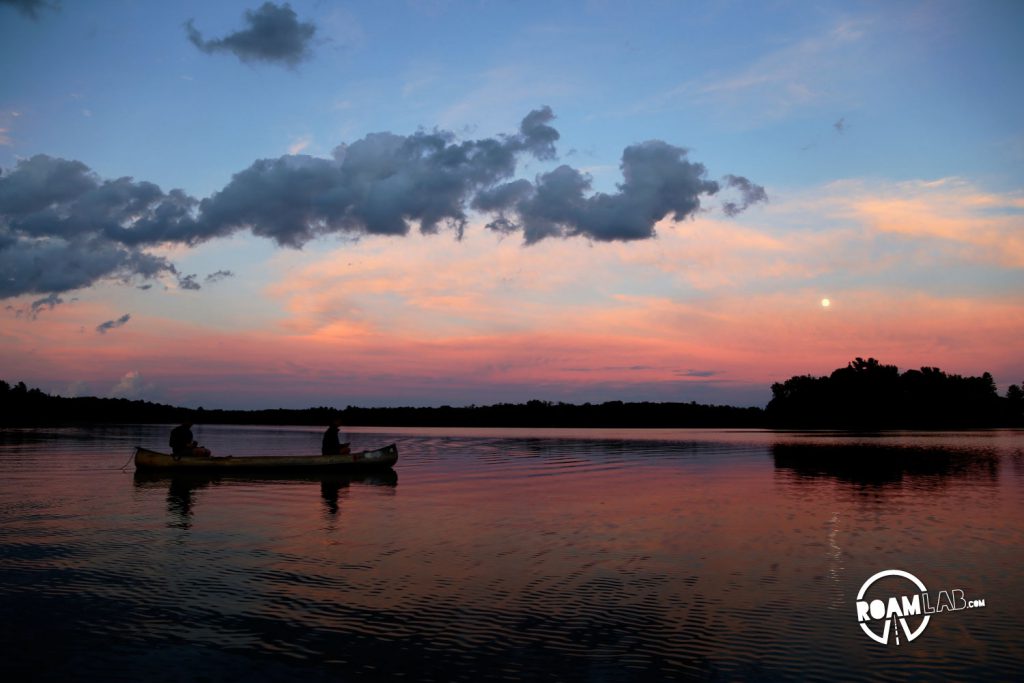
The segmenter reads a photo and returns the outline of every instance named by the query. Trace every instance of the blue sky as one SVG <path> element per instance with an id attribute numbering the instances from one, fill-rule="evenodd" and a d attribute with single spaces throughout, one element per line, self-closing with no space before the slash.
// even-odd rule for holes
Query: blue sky
<path id="1" fill-rule="evenodd" d="M 655 136 L 699 151 L 705 163 L 739 168 L 767 182 L 790 184 L 853 176 L 916 177 L 981 176 L 1006 189 L 1020 179 L 1022 91 L 1015 85 L 1024 56 L 1021 3 L 637 3 L 291 3 L 301 19 L 317 22 L 312 57 L 294 69 L 268 64 L 245 64 L 228 54 L 205 55 L 186 40 L 183 25 L 190 17 L 206 35 L 220 36 L 242 27 L 241 14 L 257 3 L 88 2 L 62 4 L 59 11 L 41 10 L 35 22 L 3 7 L 1 56 L 12 66 L 1 89 L 11 143 L 0 149 L 0 163 L 9 168 L 17 156 L 40 152 L 83 160 L 104 176 L 130 175 L 205 196 L 256 158 L 276 156 L 307 139 L 306 151 L 325 154 L 340 142 L 378 130 L 406 131 L 437 126 L 484 135 L 510 130 L 529 109 L 549 103 L 563 123 L 563 142 L 590 166 L 610 166 L 600 179 L 614 183 L 617 157 L 625 145 Z M 842 118 L 847 134 L 840 140 L 832 125 Z"/>
<path id="2" fill-rule="evenodd" d="M 900 363 L 946 364 L 964 374 L 992 369 L 1003 384 L 1024 379 L 1024 366 L 998 345 L 1020 330 L 1024 91 L 1019 85 L 1024 56 L 1024 4 L 1017 2 L 291 2 L 297 20 L 316 27 L 304 58 L 296 63 L 245 61 L 229 51 L 207 53 L 188 40 L 186 21 L 210 41 L 238 32 L 261 3 L 249 2 L 120 2 L 0 3 L 0 58 L 8 67 L 0 85 L 0 167 L 7 173 L 35 154 L 82 162 L 103 180 L 127 176 L 209 198 L 255 161 L 297 154 L 329 159 L 334 149 L 376 132 L 450 131 L 461 140 L 513 135 L 527 113 L 549 105 L 559 136 L 556 159 L 523 156 L 514 177 L 532 180 L 564 163 L 590 175 L 594 192 L 616 193 L 623 149 L 651 139 L 682 147 L 717 180 L 734 173 L 765 189 L 769 198 L 727 221 L 711 197 L 677 229 L 659 223 L 656 244 L 553 239 L 512 252 L 528 271 L 547 259 L 565 269 L 610 268 L 593 286 L 518 291 L 519 301 L 542 300 L 545 309 L 515 331 L 558 338 L 560 327 L 545 324 L 581 310 L 614 310 L 626 297 L 658 320 L 662 304 L 732 311 L 736 327 L 764 325 L 746 306 L 788 315 L 778 296 L 804 296 L 814 307 L 823 295 L 863 305 L 828 342 L 773 366 L 769 376 L 828 371 L 857 355 L 892 353 Z M 107 277 L 73 290 L 29 289 L 7 301 L 12 333 L 0 341 L 0 376 L 12 377 L 28 348 L 39 356 L 25 378 L 54 391 L 84 386 L 107 393 L 128 375 L 152 377 L 132 395 L 202 403 L 204 393 L 178 384 L 160 362 L 113 350 L 104 369 L 82 374 L 59 364 L 50 324 L 86 329 L 131 312 L 131 322 L 102 336 L 107 347 L 146 324 L 234 344 L 235 334 L 306 335 L 308 343 L 328 344 L 286 280 L 300 272 L 319 288 L 345 287 L 319 315 L 381 330 L 374 311 L 420 322 L 402 334 L 453 344 L 495 333 L 478 306 L 463 314 L 461 328 L 407 292 L 383 294 L 370 276 L 328 283 L 311 276 L 326 263 L 361 263 L 383 247 L 402 251 L 406 269 L 427 271 L 440 258 L 454 271 L 467 267 L 474 250 L 509 248 L 483 227 L 488 218 L 473 213 L 463 242 L 447 234 L 406 239 L 330 234 L 313 239 L 297 252 L 246 232 L 193 244 L 165 244 L 148 250 L 198 278 L 228 269 L 232 276 L 191 293 L 166 280 L 146 291 Z M 727 326 L 681 344 L 679 367 L 665 365 L 673 332 L 643 327 L 651 358 L 593 367 L 660 367 L 634 380 L 615 372 L 597 382 L 535 381 L 544 366 L 529 359 L 490 358 L 482 367 L 523 367 L 521 377 L 494 376 L 479 388 L 466 379 L 447 401 L 486 402 L 487 397 L 615 399 L 620 394 L 758 404 L 765 398 L 768 377 L 740 348 L 719 357 L 707 350 L 742 335 Z M 872 324 L 918 295 L 929 299 L 913 311 L 931 316 L 925 341 L 894 319 L 890 329 Z M 1011 313 L 989 344 L 960 339 L 969 311 Z M 428 381 L 423 389 L 354 392 L 353 403 L 432 403 Z M 594 339 L 586 358 L 564 358 L 566 368 L 628 347 Z M 19 315 L 48 293 L 65 301 L 37 315 Z M 251 403 L 272 400 L 274 380 L 268 375 Z M 803 321 L 771 337 L 792 347 Z M 291 400 L 335 400 L 327 390 Z M 943 326 L 940 312 L 954 301 L 956 311 Z M 719 380 L 690 382 L 706 370 Z"/>

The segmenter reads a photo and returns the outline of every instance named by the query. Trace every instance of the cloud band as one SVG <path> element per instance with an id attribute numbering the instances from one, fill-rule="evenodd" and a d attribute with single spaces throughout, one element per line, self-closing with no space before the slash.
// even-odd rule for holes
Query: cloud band
<path id="1" fill-rule="evenodd" d="M 704 165 L 689 160 L 687 150 L 656 139 L 625 148 L 620 163 L 623 179 L 614 193 L 592 192 L 590 176 L 565 164 L 532 180 L 514 179 L 520 157 L 554 160 L 559 136 L 551 109 L 543 106 L 524 117 L 516 133 L 475 140 L 460 140 L 451 132 L 436 130 L 403 136 L 388 132 L 374 133 L 336 149 L 330 159 L 295 154 L 257 161 L 208 198 L 199 200 L 177 189 L 166 192 L 153 183 L 126 178 L 103 180 L 81 162 L 39 155 L 23 160 L 0 178 L 0 299 L 28 293 L 59 293 L 89 286 L 100 279 L 175 276 L 183 289 L 198 289 L 194 276 L 183 276 L 169 260 L 146 250 L 162 244 L 192 245 L 243 230 L 295 249 L 322 235 L 406 235 L 414 226 L 428 235 L 446 227 L 461 236 L 471 210 L 492 216 L 489 228 L 508 233 L 521 232 L 527 245 L 547 238 L 580 236 L 597 241 L 636 240 L 654 237 L 656 223 L 668 216 L 680 222 L 700 211 L 702 198 L 717 194 L 723 185 L 708 178 Z M 740 176 L 726 175 L 723 184 L 738 191 L 742 200 L 724 204 L 725 213 L 731 216 L 768 197 L 763 188 Z"/>

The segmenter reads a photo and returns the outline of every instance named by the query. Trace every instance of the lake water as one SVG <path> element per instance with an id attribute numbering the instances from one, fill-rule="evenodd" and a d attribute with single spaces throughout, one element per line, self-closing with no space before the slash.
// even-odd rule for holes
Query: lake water
<path id="1" fill-rule="evenodd" d="M 124 466 L 136 444 L 160 450 L 166 444 L 168 426 L 0 431 L 0 674 L 7 680 L 233 681 L 238 680 L 505 680 L 600 681 L 659 680 L 1012 680 L 1024 667 L 1024 431 L 864 435 L 686 430 L 349 429 L 347 437 L 358 451 L 396 441 L 401 455 L 394 472 L 359 477 L 177 478 L 138 476 Z M 956 588 L 985 607 L 935 613 L 922 633 L 907 641 L 923 616 L 869 622 L 872 631 L 896 624 L 887 645 L 874 642 L 858 623 L 857 595 L 868 578 L 888 568 L 907 571 L 926 585 L 933 606 Z M 319 451 L 320 429 L 201 426 L 194 431 L 217 454 L 305 454 Z M 887 577 L 872 585 L 867 597 L 914 593 L 904 577 Z"/>

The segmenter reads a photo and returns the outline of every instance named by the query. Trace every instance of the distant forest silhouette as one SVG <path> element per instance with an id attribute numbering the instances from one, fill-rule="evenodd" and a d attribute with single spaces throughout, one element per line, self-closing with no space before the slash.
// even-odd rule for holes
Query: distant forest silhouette
<path id="1" fill-rule="evenodd" d="M 325 425 L 336 419 L 352 426 L 546 427 L 757 427 L 763 425 L 764 412 L 761 408 L 703 405 L 695 403 L 611 402 L 579 405 L 533 400 L 526 403 L 459 407 L 430 407 L 348 408 L 315 407 L 304 409 L 225 410 L 192 409 L 124 398 L 64 397 L 49 395 L 37 389 L 29 389 L 22 381 L 14 386 L 0 380 L 0 426 L 71 423 L 178 423 L 188 420 L 198 424 Z"/>
<path id="2" fill-rule="evenodd" d="M 858 357 L 843 368 L 835 370 L 828 377 L 795 376 L 784 382 L 772 384 L 773 397 L 765 410 L 766 424 L 776 427 L 809 428 L 823 427 L 853 429 L 934 428 L 1017 426 L 1024 424 L 1024 393 L 1018 385 L 1009 386 L 1005 397 L 999 397 L 992 374 L 985 372 L 981 377 L 966 377 L 946 373 L 932 366 L 900 373 L 896 366 L 882 364 L 874 358 L 864 359 Z"/>
<path id="3" fill-rule="evenodd" d="M 244 410 L 194 409 L 125 398 L 65 397 L 46 394 L 39 389 L 0 381 L 0 426 L 106 423 L 179 423 L 187 420 L 198 424 L 325 425 L 335 418 L 350 426 L 535 427 L 614 427 L 635 428 L 676 427 L 753 428 L 757 427 L 865 429 L 1024 426 L 1024 393 L 1018 385 L 1011 385 L 1004 396 L 999 396 L 992 376 L 964 377 L 929 367 L 900 373 L 896 366 L 882 364 L 872 358 L 858 358 L 826 377 L 797 376 L 771 386 L 773 397 L 765 409 L 672 402 L 610 402 L 582 405 L 534 400 L 521 404 L 456 407 L 330 408 Z"/>

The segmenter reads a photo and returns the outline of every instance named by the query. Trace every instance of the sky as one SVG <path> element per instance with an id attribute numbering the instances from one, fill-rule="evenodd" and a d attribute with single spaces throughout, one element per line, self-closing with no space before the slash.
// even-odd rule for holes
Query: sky
<path id="1" fill-rule="evenodd" d="M 0 289 L 0 378 L 63 395 L 115 396 L 207 408 L 493 404 L 511 401 L 679 401 L 763 407 L 773 384 L 798 374 L 824 375 L 858 357 L 874 357 L 905 370 L 929 365 L 966 376 L 992 372 L 1001 392 L 1024 377 L 1024 2 L 607 2 L 395 1 L 193 2 L 0 0 Z"/>

